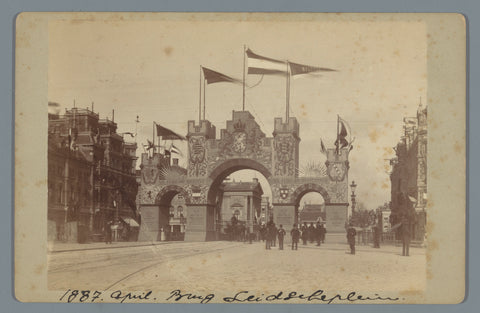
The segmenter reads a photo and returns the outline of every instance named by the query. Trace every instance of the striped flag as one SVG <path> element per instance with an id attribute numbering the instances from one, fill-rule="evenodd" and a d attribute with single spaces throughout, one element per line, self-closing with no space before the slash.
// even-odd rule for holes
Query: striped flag
<path id="1" fill-rule="evenodd" d="M 179 148 L 177 148 L 173 143 L 170 148 L 170 152 L 173 153 L 175 153 L 181 156 L 183 156 L 183 154 Z"/>
<path id="2" fill-rule="evenodd" d="M 246 49 L 246 53 L 248 60 L 248 74 L 273 75 L 286 75 L 287 71 L 287 64 L 286 62 L 258 55 L 258 54 L 253 53 L 250 49 Z"/>
<path id="3" fill-rule="evenodd" d="M 291 75 L 293 76 L 305 74 L 309 74 L 310 73 L 324 71 L 322 72 L 329 71 L 337 71 L 333 69 L 319 67 L 289 62 L 290 70 Z"/>

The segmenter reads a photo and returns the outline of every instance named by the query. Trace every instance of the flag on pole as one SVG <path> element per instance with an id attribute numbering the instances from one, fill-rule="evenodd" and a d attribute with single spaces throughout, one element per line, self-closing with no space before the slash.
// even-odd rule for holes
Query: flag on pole
<path id="1" fill-rule="evenodd" d="M 406 125 L 416 125 L 417 123 L 417 119 L 414 117 L 405 117 L 403 120 Z"/>
<path id="2" fill-rule="evenodd" d="M 153 149 L 154 152 L 155 150 L 155 146 L 153 142 L 147 139 L 148 147 L 147 146 L 147 151 L 150 151 L 148 150 Z"/>
<path id="3" fill-rule="evenodd" d="M 327 151 L 324 144 L 322 138 L 320 141 L 321 149 L 321 153 L 326 154 L 327 152 Z"/>
<path id="4" fill-rule="evenodd" d="M 178 134 L 171 130 L 160 125 L 156 123 L 155 123 L 157 131 L 157 136 L 162 136 L 163 140 L 185 140 L 187 139 L 183 136 Z"/>
<path id="5" fill-rule="evenodd" d="M 248 60 L 248 74 L 273 75 L 286 75 L 287 71 L 286 62 L 284 61 L 274 59 L 258 55 L 258 54 L 253 53 L 250 49 L 246 49 L 246 53 Z"/>
<path id="6" fill-rule="evenodd" d="M 202 66 L 203 73 L 207 84 L 217 83 L 222 82 L 228 82 L 242 85 L 243 81 L 226 75 L 216 71 L 207 68 Z"/>
<path id="7" fill-rule="evenodd" d="M 345 130 L 349 137 L 348 141 L 350 145 L 351 141 L 352 143 L 351 136 L 351 129 L 348 122 L 343 119 L 340 116 L 338 117 L 340 122 L 341 122 L 345 129 L 346 126 L 346 129 Z"/>
<path id="8" fill-rule="evenodd" d="M 328 71 L 337 71 L 329 68 L 325 68 L 307 65 L 297 63 L 289 62 L 288 63 L 290 68 L 290 72 L 292 76 L 306 74 L 323 71 L 323 72 Z"/>
<path id="9" fill-rule="evenodd" d="M 351 133 L 349 124 L 339 116 L 338 117 L 338 127 L 340 130 L 337 134 L 337 140 L 335 141 L 335 145 L 338 153 L 339 149 L 341 149 L 345 147 L 348 147 L 352 142 L 351 137 Z M 349 138 L 349 140 L 347 140 L 347 135 Z"/>
<path id="10" fill-rule="evenodd" d="M 175 153 L 181 156 L 183 156 L 183 154 L 179 148 L 177 148 L 172 142 L 171 148 L 170 146 L 170 151 L 171 153 Z"/>

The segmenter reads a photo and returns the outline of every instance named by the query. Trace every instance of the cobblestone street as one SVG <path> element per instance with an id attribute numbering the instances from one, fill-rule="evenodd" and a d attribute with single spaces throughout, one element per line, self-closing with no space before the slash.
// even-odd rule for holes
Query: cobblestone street
<path id="1" fill-rule="evenodd" d="M 243 290 L 263 293 L 294 290 L 307 293 L 320 289 L 338 292 L 360 291 L 379 292 L 386 294 L 402 292 L 406 294 L 417 293 L 425 288 L 426 278 L 426 265 L 425 250 L 421 248 L 411 248 L 411 257 L 401 257 L 401 247 L 384 246 L 380 249 L 375 249 L 369 246 L 358 246 L 356 255 L 347 254 L 347 245 L 341 244 L 327 243 L 319 247 L 313 245 L 299 246 L 299 251 L 292 251 L 289 246 L 285 246 L 285 250 L 278 250 L 278 246 L 269 251 L 265 249 L 263 243 L 248 244 L 232 242 L 203 242 L 201 243 L 171 243 L 152 246 L 123 247 L 112 249 L 106 249 L 53 252 L 49 253 L 49 289 L 61 290 L 70 288 L 108 290 L 160 290 L 166 292 L 177 289 L 187 292 L 205 293 L 221 291 L 227 293 Z"/>

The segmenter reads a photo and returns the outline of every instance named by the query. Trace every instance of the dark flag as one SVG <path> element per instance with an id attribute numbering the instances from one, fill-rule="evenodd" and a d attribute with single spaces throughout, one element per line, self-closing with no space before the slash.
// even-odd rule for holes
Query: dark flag
<path id="1" fill-rule="evenodd" d="M 162 139 L 165 140 L 185 140 L 187 139 L 183 136 L 176 133 L 171 130 L 160 125 L 156 123 L 155 123 L 157 130 L 157 136 L 162 136 Z"/>
<path id="2" fill-rule="evenodd" d="M 340 130 L 337 134 L 337 138 L 335 142 L 335 144 L 337 152 L 341 149 L 349 146 L 351 142 L 350 140 L 350 143 L 347 139 L 346 140 L 347 134 L 350 138 L 351 136 L 350 128 L 347 122 L 338 116 L 337 127 L 341 129 Z M 348 133 L 347 130 L 347 126 L 348 128 Z"/>
<path id="3" fill-rule="evenodd" d="M 147 143 L 148 143 L 147 147 L 147 151 L 150 151 L 148 150 L 153 149 L 153 151 L 155 151 L 155 147 L 154 143 L 147 139 Z"/>
<path id="4" fill-rule="evenodd" d="M 326 154 L 327 151 L 324 144 L 322 138 L 320 143 L 321 145 L 321 153 Z"/>
<path id="5" fill-rule="evenodd" d="M 335 143 L 336 148 L 337 146 L 337 152 L 340 148 L 341 149 L 348 146 L 348 141 L 346 140 L 347 132 L 344 124 L 342 123 L 344 122 L 339 121 L 341 129 L 339 135 L 338 133 L 337 139 Z"/>
<path id="6" fill-rule="evenodd" d="M 322 72 L 329 71 L 337 71 L 333 69 L 319 67 L 306 65 L 290 62 L 289 61 L 290 71 L 290 72 L 292 76 L 317 72 L 324 71 Z"/>
<path id="7" fill-rule="evenodd" d="M 284 61 L 274 59 L 258 55 L 253 53 L 250 49 L 246 49 L 246 53 L 248 60 L 248 74 L 273 75 L 287 75 L 287 69 L 286 62 Z"/>
<path id="8" fill-rule="evenodd" d="M 223 74 L 204 67 L 202 67 L 204 77 L 208 85 L 209 84 L 223 82 L 228 82 L 242 85 L 243 81 L 228 76 Z"/>

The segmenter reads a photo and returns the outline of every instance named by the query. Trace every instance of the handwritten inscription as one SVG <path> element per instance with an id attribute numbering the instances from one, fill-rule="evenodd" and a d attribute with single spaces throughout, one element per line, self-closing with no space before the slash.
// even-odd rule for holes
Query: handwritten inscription
<path id="1" fill-rule="evenodd" d="M 171 291 L 170 296 L 165 300 L 170 300 L 179 301 L 183 299 L 185 300 L 189 300 L 198 301 L 203 304 L 208 303 L 214 298 L 214 294 L 200 295 L 196 295 L 192 293 L 182 293 L 180 289 L 179 291 L 178 289 L 176 290 Z"/>
<path id="2" fill-rule="evenodd" d="M 392 297 L 385 297 L 378 294 L 370 295 L 364 295 L 354 291 L 342 294 L 338 293 L 329 293 L 320 289 L 310 293 L 303 293 L 295 291 L 285 292 L 281 291 L 274 294 L 256 294 L 249 291 L 240 291 L 233 295 L 221 298 L 215 302 L 234 303 L 257 303 L 286 302 L 293 300 L 300 300 L 309 303 L 325 303 L 330 304 L 335 303 L 370 302 L 377 301 L 394 302 L 400 300 L 400 298 Z M 195 303 L 206 304 L 211 302 L 215 297 L 215 293 L 197 294 L 190 292 L 183 292 L 178 289 L 172 290 L 169 295 L 164 299 L 154 297 L 153 291 L 135 292 L 126 292 L 118 290 L 109 293 L 95 290 L 72 290 L 68 289 L 58 300 L 70 303 L 75 302 L 102 302 L 102 301 L 123 303 L 138 302 L 172 302 Z"/>
<path id="3" fill-rule="evenodd" d="M 59 301 L 65 301 L 69 303 L 76 302 L 84 303 L 85 302 L 103 302 L 105 292 L 100 291 L 96 290 L 74 290 L 68 289 L 59 299 Z M 115 302 L 124 303 L 125 301 L 132 300 L 140 301 L 149 302 L 155 301 L 157 299 L 152 297 L 152 291 L 141 292 L 137 293 L 129 292 L 122 292 L 121 290 L 117 290 L 110 293 L 107 297 L 107 301 L 111 299 L 115 300 L 110 302 Z"/>

